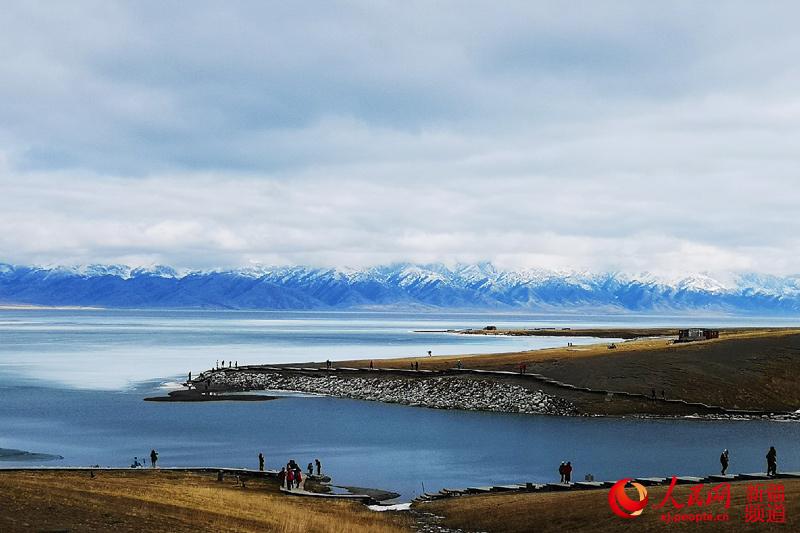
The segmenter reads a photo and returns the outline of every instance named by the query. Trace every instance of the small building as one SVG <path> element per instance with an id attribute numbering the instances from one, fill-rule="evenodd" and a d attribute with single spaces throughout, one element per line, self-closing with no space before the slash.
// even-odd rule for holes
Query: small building
<path id="1" fill-rule="evenodd" d="M 680 329 L 677 342 L 689 342 L 714 339 L 719 338 L 719 330 L 699 328 Z"/>

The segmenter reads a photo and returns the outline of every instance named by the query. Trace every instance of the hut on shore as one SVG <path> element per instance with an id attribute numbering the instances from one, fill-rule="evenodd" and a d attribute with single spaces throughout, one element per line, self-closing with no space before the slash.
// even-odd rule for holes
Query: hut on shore
<path id="1" fill-rule="evenodd" d="M 690 328 L 679 330 L 678 338 L 676 342 L 689 342 L 714 339 L 719 338 L 719 330 L 700 328 Z"/>

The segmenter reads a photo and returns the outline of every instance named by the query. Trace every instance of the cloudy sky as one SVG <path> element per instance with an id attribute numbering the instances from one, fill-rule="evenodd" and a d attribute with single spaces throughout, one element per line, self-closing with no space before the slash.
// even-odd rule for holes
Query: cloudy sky
<path id="1" fill-rule="evenodd" d="M 159 263 L 188 268 L 232 267 L 258 263 L 356 267 L 400 261 L 453 263 L 491 260 L 500 266 L 665 272 L 798 272 L 800 181 L 800 9 L 792 2 L 571 2 L 368 2 L 7 2 L 0 19 L 0 261 L 22 264 Z"/>

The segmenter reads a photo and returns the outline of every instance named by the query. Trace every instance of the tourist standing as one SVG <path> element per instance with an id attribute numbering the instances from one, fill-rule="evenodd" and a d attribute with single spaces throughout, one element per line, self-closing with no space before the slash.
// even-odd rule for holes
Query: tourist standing
<path id="1" fill-rule="evenodd" d="M 724 449 L 720 456 L 721 472 L 722 475 L 726 475 L 726 473 L 729 463 L 729 453 L 727 449 Z"/>
<path id="2" fill-rule="evenodd" d="M 298 466 L 295 472 L 295 486 L 299 489 L 302 481 L 302 472 L 299 466 Z"/>
<path id="3" fill-rule="evenodd" d="M 279 473 L 278 472 L 279 486 L 283 487 L 284 484 L 286 479 L 286 475 L 287 475 L 285 467 L 282 467 Z"/>
<path id="4" fill-rule="evenodd" d="M 771 446 L 766 456 L 767 462 L 767 475 L 773 477 L 777 475 L 777 453 L 774 447 L 775 446 Z"/>
<path id="5" fill-rule="evenodd" d="M 566 462 L 562 461 L 559 467 L 558 471 L 560 475 L 560 481 L 562 484 L 565 480 L 565 472 Z"/>
<path id="6" fill-rule="evenodd" d="M 315 459 L 315 463 L 317 472 L 317 475 L 320 476 L 321 474 L 321 463 L 319 459 Z"/>
<path id="7" fill-rule="evenodd" d="M 567 462 L 564 469 L 565 475 L 564 474 L 565 482 L 566 483 L 570 483 L 571 481 L 571 475 L 573 468 L 571 464 L 571 462 Z"/>
<path id="8" fill-rule="evenodd" d="M 309 477 L 313 475 L 313 463 L 309 462 L 307 466 L 307 474 Z"/>
<path id="9" fill-rule="evenodd" d="M 288 490 L 291 490 L 294 482 L 294 476 L 295 474 L 293 469 L 291 468 L 287 468 L 286 475 L 286 486 Z"/>
<path id="10" fill-rule="evenodd" d="M 263 453 L 260 452 L 258 455 L 259 471 L 264 471 L 264 458 Z"/>
<path id="11" fill-rule="evenodd" d="M 152 468 L 156 468 L 156 466 L 158 458 L 158 454 L 153 448 L 150 453 L 151 466 Z"/>

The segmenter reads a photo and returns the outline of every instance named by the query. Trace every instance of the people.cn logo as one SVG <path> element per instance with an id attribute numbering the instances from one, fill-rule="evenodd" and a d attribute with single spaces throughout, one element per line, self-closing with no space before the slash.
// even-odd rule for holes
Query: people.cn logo
<path id="1" fill-rule="evenodd" d="M 642 485 L 635 482 L 631 482 L 631 478 L 626 478 L 616 482 L 610 489 L 608 498 L 611 509 L 617 516 L 628 519 L 634 518 L 642 513 L 648 502 L 648 494 L 646 488 Z M 632 499 L 625 493 L 625 487 L 629 482 L 638 492 L 638 501 Z"/>

